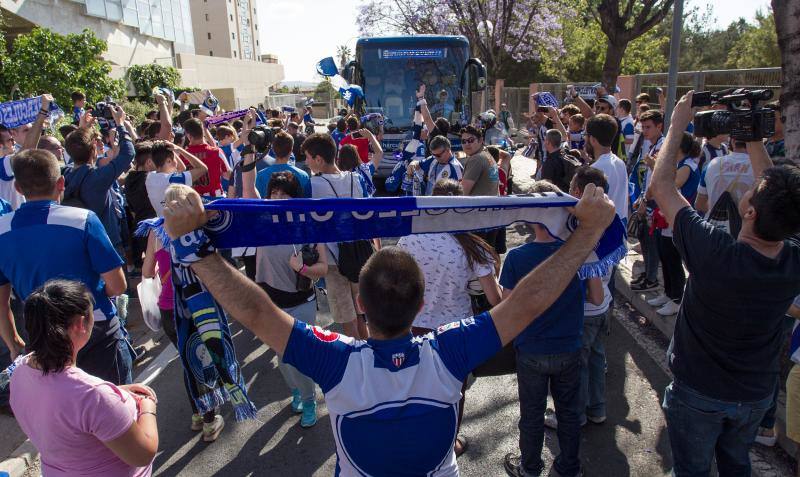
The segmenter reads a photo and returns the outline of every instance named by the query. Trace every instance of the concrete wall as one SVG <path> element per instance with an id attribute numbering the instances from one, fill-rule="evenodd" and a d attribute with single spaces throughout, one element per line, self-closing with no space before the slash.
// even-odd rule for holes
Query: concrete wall
<path id="1" fill-rule="evenodd" d="M 233 49 L 239 44 L 231 38 L 231 32 L 237 32 L 235 23 L 236 17 L 234 3 L 223 0 L 214 0 L 207 2 L 200 0 L 191 0 L 190 4 L 195 44 L 195 53 L 202 55 L 209 55 L 213 51 L 213 56 L 233 58 Z M 210 32 L 211 38 L 207 38 Z M 205 19 L 208 14 L 208 20 Z"/>
<path id="2" fill-rule="evenodd" d="M 263 103 L 269 87 L 282 81 L 284 77 L 283 65 L 277 64 L 267 64 L 255 61 L 244 61 L 226 58 L 179 54 L 176 57 L 176 65 L 181 73 L 183 86 L 195 87 L 202 89 L 211 89 L 220 101 L 221 107 L 227 110 L 233 110 Z M 221 95 L 216 95 L 218 89 Z M 229 89 L 233 92 L 223 91 Z"/>
<path id="3" fill-rule="evenodd" d="M 163 63 L 164 59 L 173 56 L 172 42 L 140 34 L 137 28 L 85 15 L 85 6 L 66 0 L 0 0 L 0 7 L 38 26 L 46 27 L 60 34 L 80 33 L 85 28 L 92 30 L 98 38 L 107 41 L 108 50 L 103 57 L 115 65 L 124 66 L 146 63 L 158 62 Z"/>

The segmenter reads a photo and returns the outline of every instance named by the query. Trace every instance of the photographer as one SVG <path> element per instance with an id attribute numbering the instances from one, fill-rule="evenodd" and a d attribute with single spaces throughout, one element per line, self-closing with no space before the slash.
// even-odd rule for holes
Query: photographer
<path id="1" fill-rule="evenodd" d="M 772 402 L 779 375 L 779 355 L 784 334 L 784 315 L 800 290 L 800 243 L 790 237 L 800 232 L 800 212 L 794 204 L 800 203 L 800 169 L 788 166 L 773 167 L 761 138 L 756 135 L 746 145 L 750 166 L 746 169 L 754 179 L 738 203 L 742 221 L 740 234 L 734 237 L 700 217 L 676 188 L 676 166 L 682 158 L 679 149 L 684 130 L 692 119 L 692 91 L 676 104 L 668 135 L 655 166 L 650 190 L 666 220 L 673 230 L 673 241 L 690 273 L 669 351 L 669 363 L 675 379 L 667 388 L 663 404 L 668 428 L 676 476 L 709 475 L 715 455 L 719 475 L 750 475 L 749 449 L 755 438 L 759 424 Z M 703 128 L 703 117 L 694 119 L 699 133 Z M 721 131 L 704 131 L 713 135 Z"/>
<path id="2" fill-rule="evenodd" d="M 65 147 L 74 164 L 64 170 L 65 186 L 63 202 L 68 205 L 81 207 L 93 211 L 100 219 L 112 243 L 119 253 L 124 257 L 124 238 L 122 232 L 124 216 L 120 196 L 112 190 L 120 176 L 129 170 L 135 154 L 133 143 L 129 133 L 125 127 L 126 114 L 120 106 L 110 104 L 105 107 L 110 109 L 113 118 L 119 150 L 115 157 L 103 165 L 97 165 L 98 155 L 95 145 L 96 131 L 90 127 L 82 127 L 68 135 L 65 141 Z"/>

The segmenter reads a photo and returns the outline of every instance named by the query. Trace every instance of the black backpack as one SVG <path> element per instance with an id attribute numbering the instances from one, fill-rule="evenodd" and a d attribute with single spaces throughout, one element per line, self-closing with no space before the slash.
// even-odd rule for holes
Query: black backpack
<path id="1" fill-rule="evenodd" d="M 348 242 L 338 242 L 339 251 L 338 264 L 339 273 L 353 283 L 358 283 L 360 272 L 364 265 L 374 252 L 373 246 L 371 240 L 357 240 Z M 319 176 L 328 183 L 338 199 L 339 196 L 331 182 L 323 176 Z M 353 196 L 354 186 L 354 176 L 351 172 L 351 197 Z"/>
<path id="2" fill-rule="evenodd" d="M 720 196 L 709 213 L 707 221 L 716 227 L 726 231 L 735 238 L 738 236 L 741 229 L 742 221 L 741 217 L 739 213 L 738 206 L 731 193 L 726 189 Z"/>
<path id="3" fill-rule="evenodd" d="M 64 195 L 61 201 L 61 205 L 80 208 L 89 209 L 89 208 L 80 196 L 81 191 L 83 183 L 89 174 L 88 170 L 81 179 L 80 182 L 76 188 L 72 189 L 73 192 L 69 194 L 65 191 Z"/>

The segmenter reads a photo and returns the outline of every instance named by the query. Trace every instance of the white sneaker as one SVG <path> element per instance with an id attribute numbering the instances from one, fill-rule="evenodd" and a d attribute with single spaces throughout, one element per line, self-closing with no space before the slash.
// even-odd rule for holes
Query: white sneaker
<path id="1" fill-rule="evenodd" d="M 214 442 L 218 437 L 223 428 L 224 428 L 225 422 L 221 415 L 216 415 L 214 419 L 211 423 L 203 423 L 203 442 Z"/>
<path id="2" fill-rule="evenodd" d="M 667 296 L 663 294 L 660 294 L 654 298 L 647 300 L 647 304 L 653 307 L 660 307 L 666 304 L 670 300 Z"/>
<path id="3" fill-rule="evenodd" d="M 662 316 L 669 316 L 677 314 L 681 306 L 670 299 L 667 303 L 660 308 L 655 311 Z"/>

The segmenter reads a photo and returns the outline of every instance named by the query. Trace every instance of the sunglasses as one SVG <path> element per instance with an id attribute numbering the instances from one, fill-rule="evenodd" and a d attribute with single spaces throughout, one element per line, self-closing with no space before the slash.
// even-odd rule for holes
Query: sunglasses
<path id="1" fill-rule="evenodd" d="M 466 138 L 462 138 L 462 144 L 472 144 L 476 142 L 477 142 L 478 139 L 474 137 L 470 137 Z"/>
<path id="2" fill-rule="evenodd" d="M 432 151 L 432 155 L 436 158 L 440 158 L 445 155 L 447 151 L 443 151 L 439 153 L 433 153 Z"/>

